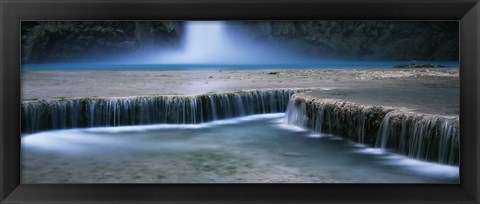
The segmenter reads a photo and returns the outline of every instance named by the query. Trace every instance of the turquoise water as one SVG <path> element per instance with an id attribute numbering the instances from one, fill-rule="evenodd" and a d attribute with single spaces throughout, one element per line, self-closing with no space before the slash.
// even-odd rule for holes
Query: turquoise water
<path id="1" fill-rule="evenodd" d="M 293 64 L 212 64 L 93 64 L 83 63 L 61 64 L 26 64 L 22 65 L 22 70 L 240 70 L 251 69 L 255 70 L 268 69 L 367 69 L 390 68 L 396 65 L 416 63 L 414 64 L 421 64 L 428 63 L 452 67 L 458 67 L 459 65 L 458 61 L 417 61 L 413 62 L 409 61 L 326 61 L 324 62 Z"/>
<path id="2" fill-rule="evenodd" d="M 22 136 L 22 183 L 202 183 L 281 183 L 285 182 L 304 183 L 459 183 L 459 167 L 419 161 L 399 155 L 384 152 L 379 149 L 365 147 L 332 135 L 316 134 L 299 127 L 287 125 L 284 120 L 284 113 L 255 115 L 191 125 L 183 124 L 168 124 L 91 128 L 48 131 Z"/>

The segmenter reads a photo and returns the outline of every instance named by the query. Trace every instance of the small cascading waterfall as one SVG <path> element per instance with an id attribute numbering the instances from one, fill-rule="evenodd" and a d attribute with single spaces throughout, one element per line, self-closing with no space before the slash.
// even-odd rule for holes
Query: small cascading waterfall
<path id="1" fill-rule="evenodd" d="M 291 125 L 300 126 L 298 127 L 306 128 L 308 119 L 307 116 L 306 104 L 301 102 L 297 100 L 290 100 L 286 111 L 286 119 L 288 124 Z"/>
<path id="2" fill-rule="evenodd" d="M 386 151 L 396 152 L 414 158 L 421 160 L 432 161 L 449 164 L 458 164 L 459 152 L 459 128 L 458 130 L 459 120 L 456 118 L 427 114 L 423 114 L 401 111 L 390 111 L 384 118 L 377 136 L 376 146 Z"/>
<path id="3" fill-rule="evenodd" d="M 357 142 L 361 144 L 364 144 L 365 142 L 365 127 L 366 113 L 366 109 L 362 109 L 362 110 L 359 117 L 358 122 L 358 129 L 357 127 L 358 133 L 358 138 Z"/>
<path id="4" fill-rule="evenodd" d="M 453 163 L 455 164 L 459 163 L 458 159 L 459 159 L 459 133 L 458 125 L 459 121 L 457 120 L 452 121 L 446 120 L 443 124 L 442 132 L 444 136 L 440 138 L 439 156 L 439 160 L 441 163 L 445 163 L 449 164 Z M 456 125 L 452 125 L 452 123 L 457 123 Z"/>
<path id="5" fill-rule="evenodd" d="M 299 89 L 288 89 L 282 90 L 272 89 L 268 90 L 240 91 L 217 94 L 210 94 L 191 96 L 162 96 L 140 97 L 100 98 L 82 98 L 22 101 L 22 133 L 30 133 L 45 130 L 80 127 L 111 126 L 166 123 L 185 124 L 193 124 L 215 120 L 247 115 L 266 113 L 285 112 L 290 96 L 297 92 L 305 90 Z"/>
<path id="6" fill-rule="evenodd" d="M 304 94 L 296 94 L 291 97 L 285 117 L 288 124 L 308 128 L 316 132 L 334 134 L 364 144 L 374 147 L 380 148 L 386 151 L 402 154 L 417 159 L 455 165 L 459 163 L 459 122 L 458 118 L 416 113 L 395 109 L 391 107 L 358 105 L 354 103 L 331 99 L 320 99 L 308 96 Z"/>
<path id="7" fill-rule="evenodd" d="M 381 120 L 388 110 L 383 108 L 371 106 L 363 106 L 339 100 L 310 98 L 296 94 L 290 99 L 290 100 L 286 113 L 286 122 L 290 125 L 300 126 L 321 133 L 326 133 L 338 135 L 348 138 L 354 141 L 361 141 L 361 143 L 371 144 L 374 139 L 371 135 L 376 135 L 379 126 L 373 124 L 380 124 Z"/>
<path id="8" fill-rule="evenodd" d="M 325 109 L 325 105 L 323 104 L 321 104 L 319 110 L 315 116 L 316 116 L 315 120 L 316 122 L 313 129 L 316 133 L 317 132 L 321 133 L 322 131 L 323 121 Z"/>

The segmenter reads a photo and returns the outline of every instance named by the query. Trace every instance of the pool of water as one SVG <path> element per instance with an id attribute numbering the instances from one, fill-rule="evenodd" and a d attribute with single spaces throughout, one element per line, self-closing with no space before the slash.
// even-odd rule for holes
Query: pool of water
<path id="1" fill-rule="evenodd" d="M 257 115 L 193 125 L 176 125 L 170 124 L 76 129 L 49 131 L 22 136 L 21 183 L 214 183 L 363 183 L 459 183 L 459 167 L 423 162 L 356 144 L 331 135 L 314 134 L 301 128 L 284 125 L 284 113 Z"/>
<path id="2" fill-rule="evenodd" d="M 387 68 L 392 68 L 396 65 L 414 64 L 426 64 L 426 63 L 445 66 L 455 68 L 459 66 L 459 61 L 417 61 L 413 62 L 409 61 L 320 61 L 318 62 L 292 63 L 274 64 L 110 64 L 106 63 L 92 64 L 84 63 L 60 64 L 22 64 L 22 70 L 178 70 L 242 70 L 283 69 L 364 69 Z"/>

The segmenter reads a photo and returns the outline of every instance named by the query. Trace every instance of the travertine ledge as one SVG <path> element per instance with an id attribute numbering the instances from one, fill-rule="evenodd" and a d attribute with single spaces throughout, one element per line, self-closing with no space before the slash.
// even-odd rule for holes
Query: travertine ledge
<path id="1" fill-rule="evenodd" d="M 168 123 L 181 124 L 193 124 L 215 120 L 255 114 L 285 112 L 290 96 L 297 92 L 307 91 L 311 89 L 265 89 L 263 90 L 249 90 L 186 96 L 182 95 L 164 95 L 121 97 L 102 97 L 68 98 L 42 99 L 22 101 L 21 107 L 22 121 L 22 133 L 32 133 L 45 130 L 85 127 L 110 126 Z"/>
<path id="2" fill-rule="evenodd" d="M 458 117 L 445 116 L 412 112 L 408 110 L 384 106 L 375 106 L 361 105 L 349 102 L 333 99 L 322 99 L 310 96 L 300 93 L 292 96 L 289 103 L 286 113 L 286 117 L 289 124 L 296 125 L 310 129 L 316 132 L 335 134 L 372 147 L 377 147 L 387 151 L 403 154 L 416 159 L 436 162 L 448 164 L 459 164 L 459 121 Z"/>

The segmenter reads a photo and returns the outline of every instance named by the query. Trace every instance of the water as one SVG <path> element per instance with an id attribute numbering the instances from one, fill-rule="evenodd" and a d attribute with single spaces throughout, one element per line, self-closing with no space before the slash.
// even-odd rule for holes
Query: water
<path id="1" fill-rule="evenodd" d="M 434 115 L 412 114 L 407 114 L 402 111 L 391 111 L 385 115 L 379 130 L 376 142 L 376 147 L 379 147 L 383 150 L 395 151 L 401 154 L 407 155 L 418 160 L 433 160 L 441 163 L 452 164 L 458 164 L 459 141 L 458 122 L 455 118 L 450 118 Z"/>
<path id="2" fill-rule="evenodd" d="M 356 105 L 358 104 L 331 99 L 321 99 L 316 101 L 296 95 L 292 95 L 286 111 L 286 120 L 287 124 L 309 129 L 319 133 L 326 133 L 340 135 L 345 138 L 358 143 L 376 147 L 386 152 L 392 152 L 404 155 L 414 159 L 453 165 L 458 165 L 459 161 L 459 121 L 456 117 L 417 113 L 399 109 L 395 110 L 390 107 Z"/>
<path id="3" fill-rule="evenodd" d="M 405 64 L 410 64 L 413 62 L 407 61 L 322 61 L 318 62 L 290 63 L 284 63 L 274 64 L 270 63 L 252 64 L 248 63 L 234 64 L 212 64 L 208 63 L 188 64 L 181 63 L 163 64 L 111 64 L 105 63 L 91 64 L 87 63 L 53 64 L 22 64 L 22 70 L 28 71 L 29 70 L 151 70 L 161 70 L 165 71 L 170 70 L 176 71 L 185 70 L 251 70 L 274 69 L 356 69 L 372 69 L 391 68 L 396 65 Z M 417 61 L 416 64 L 430 63 L 442 65 L 450 67 L 458 67 L 459 65 L 458 61 Z"/>
<path id="4" fill-rule="evenodd" d="M 374 148 L 369 148 L 332 136 L 311 132 L 298 127 L 286 125 L 283 113 L 248 116 L 197 124 L 170 124 L 73 129 L 41 132 L 22 136 L 22 183 L 173 183 L 225 183 L 262 182 L 277 183 L 281 182 L 352 183 L 458 183 L 459 175 L 458 167 L 417 161 L 394 154 L 385 153 Z"/>
<path id="5" fill-rule="evenodd" d="M 289 97 L 296 92 L 308 90 L 308 89 L 269 89 L 265 90 L 238 91 L 215 94 L 208 94 L 189 96 L 160 96 L 138 97 L 120 97 L 56 99 L 26 101 L 22 103 L 22 133 L 31 133 L 43 130 L 62 129 L 80 127 L 111 126 L 118 126 L 165 123 L 186 124 L 193 124 L 215 120 L 255 114 L 285 112 Z"/>

